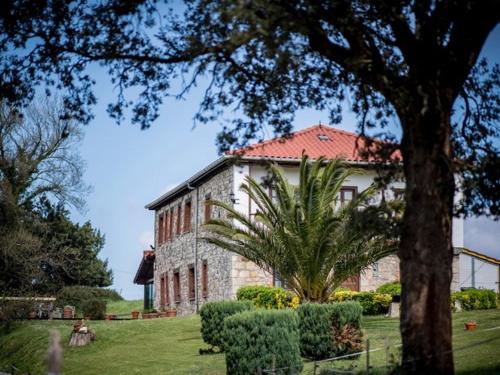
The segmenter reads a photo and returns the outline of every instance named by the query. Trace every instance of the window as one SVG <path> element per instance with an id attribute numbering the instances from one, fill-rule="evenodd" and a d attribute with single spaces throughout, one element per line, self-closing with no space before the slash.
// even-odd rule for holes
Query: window
<path id="1" fill-rule="evenodd" d="M 177 208 L 176 226 L 176 235 L 179 235 L 181 232 L 181 205 L 179 204 Z"/>
<path id="2" fill-rule="evenodd" d="M 357 187 L 342 187 L 340 191 L 340 205 L 343 206 L 347 204 L 353 200 L 356 195 L 357 191 Z"/>
<path id="3" fill-rule="evenodd" d="M 165 226 L 164 233 L 165 241 L 171 240 L 170 239 L 170 234 L 169 230 L 170 222 L 170 215 L 169 211 L 166 211 L 165 214 Z"/>
<path id="4" fill-rule="evenodd" d="M 165 282 L 164 291 L 165 289 L 164 298 L 165 304 L 166 306 L 170 305 L 170 295 L 169 288 L 168 273 L 165 273 L 164 276 L 164 284 Z"/>
<path id="5" fill-rule="evenodd" d="M 174 294 L 175 303 L 180 303 L 181 301 L 181 295 L 180 280 L 180 276 L 179 271 L 175 271 L 173 274 Z"/>
<path id="6" fill-rule="evenodd" d="M 207 298 L 208 296 L 208 264 L 207 260 L 204 260 L 202 263 L 202 296 L 203 298 Z"/>
<path id="7" fill-rule="evenodd" d="M 191 201 L 187 201 L 185 204 L 184 209 L 184 217 L 183 228 L 184 232 L 190 232 L 191 230 L 191 210 L 192 204 L 191 206 Z"/>
<path id="8" fill-rule="evenodd" d="M 211 196 L 212 195 L 208 194 L 205 196 L 204 211 L 204 223 L 206 223 L 211 219 L 211 215 L 212 207 L 210 203 Z"/>
<path id="9" fill-rule="evenodd" d="M 160 279 L 160 307 L 163 308 L 165 307 L 165 277 L 163 274 Z"/>
<path id="10" fill-rule="evenodd" d="M 157 237 L 157 241 L 158 245 L 161 245 L 163 242 L 164 223 L 164 217 L 162 212 L 159 216 L 158 226 Z"/>
<path id="11" fill-rule="evenodd" d="M 169 220 L 169 224 L 168 235 L 169 239 L 172 239 L 173 237 L 173 231 L 174 213 L 174 208 L 171 208 L 170 211 Z"/>
<path id="12" fill-rule="evenodd" d="M 188 266 L 188 282 L 189 298 L 190 300 L 194 300 L 195 298 L 195 273 L 194 264 L 193 266 L 192 264 Z"/>

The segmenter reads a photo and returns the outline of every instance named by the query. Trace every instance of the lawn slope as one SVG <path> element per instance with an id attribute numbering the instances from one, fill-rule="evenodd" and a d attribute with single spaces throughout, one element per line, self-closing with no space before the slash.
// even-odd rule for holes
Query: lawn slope
<path id="1" fill-rule="evenodd" d="M 198 349 L 207 347 L 202 341 L 200 334 L 200 321 L 198 315 L 190 317 L 132 321 L 100 321 L 90 322 L 90 326 L 97 334 L 97 341 L 87 347 L 71 348 L 67 346 L 72 326 L 72 322 L 58 321 L 33 321 L 19 323 L 15 329 L 0 336 L 0 371 L 6 371 L 13 362 L 23 371 L 38 374 L 44 374 L 44 359 L 48 342 L 48 332 L 52 329 L 60 330 L 63 343 L 65 375 L 94 375 L 163 374 L 225 374 L 224 354 L 199 356 Z M 500 309 L 487 311 L 458 313 L 454 315 L 454 340 L 456 368 L 458 373 L 491 373 L 500 372 Z M 400 340 L 397 320 L 380 317 L 369 317 L 364 320 L 365 336 L 370 338 L 370 348 L 383 348 L 384 337 L 388 336 L 393 352 L 397 355 L 398 347 L 394 347 Z M 385 351 L 381 350 L 371 354 L 373 366 L 385 365 Z M 469 319 L 475 319 L 479 325 L 478 330 L 473 332 L 464 332 L 463 323 Z M 363 356 L 357 360 L 336 364 L 339 367 L 365 363 Z M 312 363 L 307 363 L 304 370 L 306 374 L 311 373 Z"/>

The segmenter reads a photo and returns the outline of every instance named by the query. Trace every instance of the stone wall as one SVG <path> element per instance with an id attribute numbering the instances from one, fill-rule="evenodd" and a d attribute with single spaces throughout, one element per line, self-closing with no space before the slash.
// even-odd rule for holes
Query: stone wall
<path id="1" fill-rule="evenodd" d="M 236 296 L 236 292 L 240 287 L 248 285 L 266 285 L 273 286 L 273 275 L 270 273 L 263 270 L 254 263 L 239 255 L 232 255 L 232 297 Z"/>
<path id="2" fill-rule="evenodd" d="M 360 291 L 373 291 L 383 284 L 388 282 L 399 281 L 400 279 L 399 258 L 395 255 L 391 255 L 381 259 L 370 266 L 361 273 L 360 282 Z"/>
<path id="3" fill-rule="evenodd" d="M 189 300 L 188 279 L 188 267 L 195 264 L 195 235 L 196 209 L 197 205 L 195 189 L 184 195 L 168 203 L 156 211 L 155 230 L 155 238 L 158 239 L 158 216 L 173 207 L 177 213 L 178 204 L 182 204 L 182 215 L 184 215 L 184 204 L 187 200 L 191 200 L 192 207 L 191 224 L 192 231 L 176 235 L 175 219 L 173 230 L 173 239 L 161 245 L 157 241 L 155 267 L 155 308 L 160 308 L 160 279 L 165 272 L 168 276 L 169 298 L 168 305 L 177 307 L 177 315 L 187 315 L 196 312 L 196 300 Z M 200 308 L 205 301 L 228 299 L 232 296 L 232 280 L 231 276 L 232 254 L 198 239 L 198 299 Z M 230 165 L 198 186 L 198 238 L 203 237 L 202 227 L 204 218 L 204 203 L 206 195 L 210 194 L 211 199 L 230 202 L 229 196 L 232 190 L 233 170 Z M 202 263 L 205 259 L 208 264 L 208 297 L 202 298 Z M 181 303 L 174 303 L 174 296 L 173 273 L 179 269 L 180 279 Z M 221 209 L 211 206 L 212 218 L 221 217 Z M 181 216 L 180 224 L 185 218 Z"/>

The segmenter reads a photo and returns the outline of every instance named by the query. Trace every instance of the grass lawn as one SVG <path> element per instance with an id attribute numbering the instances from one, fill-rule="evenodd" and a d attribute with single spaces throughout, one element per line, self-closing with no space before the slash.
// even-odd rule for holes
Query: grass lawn
<path id="1" fill-rule="evenodd" d="M 107 302 L 106 309 L 107 314 L 115 314 L 121 318 L 131 318 L 131 311 L 135 310 L 139 311 L 143 311 L 143 304 L 144 304 L 143 300 L 138 300 L 128 301 L 122 300 L 124 301 L 111 301 Z"/>
<path id="2" fill-rule="evenodd" d="M 224 354 L 220 354 L 199 356 L 198 348 L 207 348 L 200 336 L 200 321 L 198 315 L 190 317 L 132 321 L 92 321 L 89 326 L 97 333 L 97 340 L 88 347 L 71 348 L 67 346 L 72 326 L 72 322 L 58 321 L 29 321 L 20 323 L 9 333 L 2 333 L 0 337 L 0 371 L 7 370 L 10 364 L 14 363 L 24 372 L 35 374 L 44 374 L 44 359 L 47 348 L 49 330 L 56 329 L 61 332 L 64 352 L 64 375 L 77 374 L 81 375 L 102 374 L 225 374 Z M 454 343 L 456 368 L 458 373 L 500 373 L 500 309 L 488 311 L 462 312 L 454 315 Z M 399 349 L 393 347 L 400 342 L 397 320 L 380 317 L 367 317 L 364 321 L 365 337 L 369 337 L 371 348 L 383 348 L 384 337 L 388 337 L 392 352 L 397 355 Z M 385 351 L 381 350 L 371 354 L 372 364 L 376 366 L 385 364 Z M 474 318 L 478 323 L 478 330 L 471 332 L 464 331 L 463 322 Z M 366 357 L 362 356 L 358 360 L 341 362 L 337 367 L 348 366 L 364 363 Z M 108 307 L 108 312 L 130 312 L 129 306 L 111 311 L 112 303 Z M 304 374 L 312 373 L 312 363 L 305 363 Z M 468 348 L 477 342 L 482 344 Z"/>

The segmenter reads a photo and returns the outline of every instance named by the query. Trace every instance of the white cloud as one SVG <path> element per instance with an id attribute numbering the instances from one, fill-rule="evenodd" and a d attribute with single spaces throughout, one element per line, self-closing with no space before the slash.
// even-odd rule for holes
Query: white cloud
<path id="1" fill-rule="evenodd" d="M 500 258 L 500 221 L 495 221 L 482 216 L 477 218 L 471 218 L 466 220 L 464 226 L 464 236 L 465 246 L 473 250 L 492 256 L 496 258 Z"/>
<path id="2" fill-rule="evenodd" d="M 139 238 L 139 242 L 144 250 L 150 249 L 150 246 L 148 245 L 153 245 L 154 243 L 154 236 L 152 231 L 144 231 L 140 234 Z"/>

